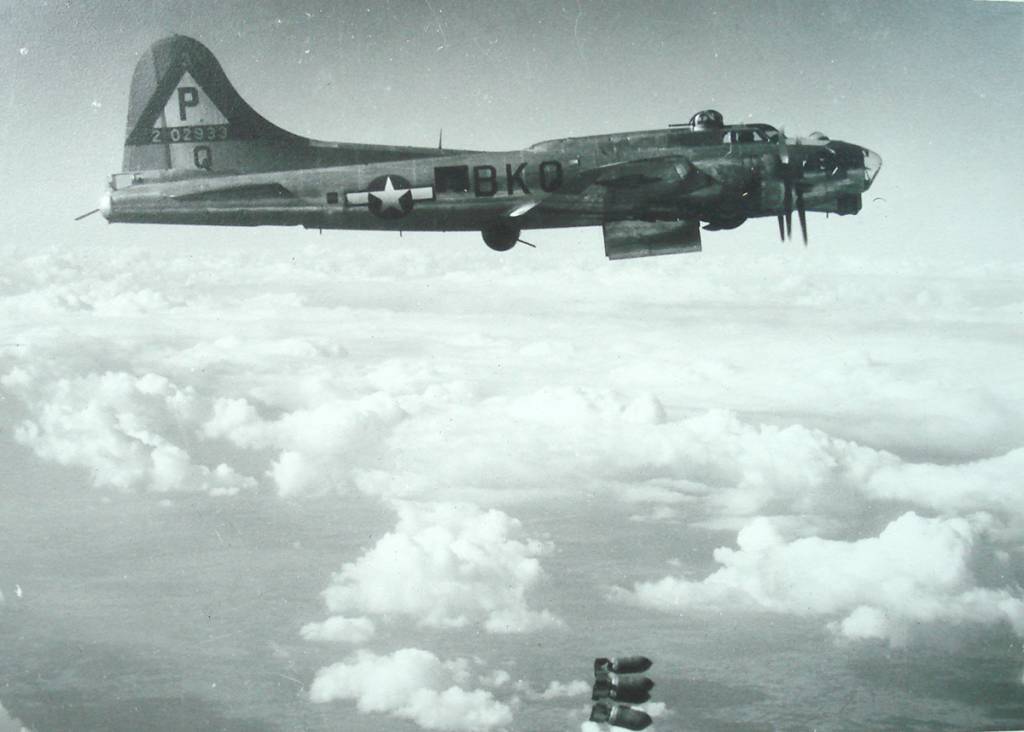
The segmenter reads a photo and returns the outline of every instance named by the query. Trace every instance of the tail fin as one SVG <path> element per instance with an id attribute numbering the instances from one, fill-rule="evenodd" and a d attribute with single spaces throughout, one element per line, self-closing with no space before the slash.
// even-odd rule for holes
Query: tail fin
<path id="1" fill-rule="evenodd" d="M 240 173 L 319 167 L 439 155 L 435 149 L 318 142 L 288 132 L 270 123 L 249 106 L 231 85 L 218 61 L 203 44 L 187 36 L 175 35 L 156 42 L 138 61 L 131 84 L 123 167 L 125 172 L 170 169 L 195 172 Z"/>

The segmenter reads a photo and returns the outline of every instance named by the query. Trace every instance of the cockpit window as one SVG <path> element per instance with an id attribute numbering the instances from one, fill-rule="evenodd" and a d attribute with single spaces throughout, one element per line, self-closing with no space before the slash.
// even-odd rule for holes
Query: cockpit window
<path id="1" fill-rule="evenodd" d="M 767 137 L 761 130 L 753 129 L 740 129 L 736 130 L 732 130 L 726 133 L 723 138 L 723 143 L 730 144 L 746 144 L 763 142 L 767 142 Z"/>

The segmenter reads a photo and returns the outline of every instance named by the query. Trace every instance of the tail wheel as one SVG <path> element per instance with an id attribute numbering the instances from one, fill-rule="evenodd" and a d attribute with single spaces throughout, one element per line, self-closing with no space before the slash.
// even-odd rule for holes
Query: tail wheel
<path id="1" fill-rule="evenodd" d="M 501 252 L 510 250 L 516 244 L 519 239 L 521 232 L 519 228 L 503 222 L 500 222 L 483 228 L 481 233 L 484 241 L 488 247 L 495 251 Z"/>

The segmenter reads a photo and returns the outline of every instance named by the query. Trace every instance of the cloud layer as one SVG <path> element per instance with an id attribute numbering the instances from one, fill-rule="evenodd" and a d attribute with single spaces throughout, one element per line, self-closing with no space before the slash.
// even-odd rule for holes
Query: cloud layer
<path id="1" fill-rule="evenodd" d="M 15 429 L 15 439 L 43 458 L 57 463 L 86 469 L 94 485 L 124 489 L 142 488 L 157 491 L 196 490 L 219 494 L 229 494 L 255 487 L 256 480 L 240 474 L 224 462 L 209 466 L 195 462 L 190 453 L 174 440 L 175 435 L 191 441 L 188 431 L 202 405 L 191 387 L 181 388 L 162 376 L 150 373 L 136 377 L 123 372 L 104 372 L 47 383 L 37 379 L 31 371 L 15 367 L 0 379 L 0 385 L 20 396 L 35 407 L 35 418 L 24 422 Z"/>
<path id="2" fill-rule="evenodd" d="M 1024 601 L 1018 587 L 981 587 L 975 565 L 994 556 L 994 548 L 986 533 L 986 518 L 924 518 L 910 511 L 890 523 L 879 535 L 849 542 L 808 537 L 786 542 L 768 519 L 754 519 L 737 534 L 737 550 L 726 547 L 715 550 L 715 560 L 723 567 L 699 582 L 670 576 L 656 582 L 637 583 L 631 592 L 620 594 L 638 604 L 668 611 L 692 608 L 720 610 L 739 605 L 780 613 L 834 618 L 828 627 L 843 637 L 854 639 L 883 638 L 897 645 L 905 642 L 914 625 L 936 623 L 956 625 L 1008 623 L 1017 635 L 1024 638 Z M 996 560 L 1007 563 L 1010 559 L 1005 555 Z"/>
<path id="3" fill-rule="evenodd" d="M 362 645 L 373 637 L 376 632 L 376 627 L 373 621 L 365 617 L 358 617 L 352 618 L 341 616 L 333 616 L 322 622 L 309 623 L 303 626 L 300 631 L 303 638 L 313 641 L 327 641 L 347 643 L 355 645 Z"/>
<path id="4" fill-rule="evenodd" d="M 310 690 L 310 700 L 320 703 L 343 699 L 356 701 L 358 710 L 365 713 L 383 713 L 413 721 L 424 729 L 475 732 L 485 732 L 504 728 L 512 722 L 512 712 L 508 705 L 498 702 L 488 690 L 465 688 L 467 662 L 463 659 L 445 663 L 431 652 L 414 648 L 404 648 L 382 657 L 364 649 L 343 661 L 324 668 L 317 673 Z"/>
<path id="5" fill-rule="evenodd" d="M 608 265 L 584 252 L 554 251 L 543 262 L 517 257 L 495 260 L 478 251 L 456 262 L 429 248 L 409 246 L 374 255 L 309 243 L 298 262 L 261 247 L 152 257 L 139 248 L 84 266 L 81 255 L 57 248 L 10 257 L 12 268 L 0 285 L 0 316 L 8 327 L 2 357 L 3 390 L 14 398 L 18 440 L 42 459 L 80 468 L 96 486 L 135 490 L 231 492 L 259 487 L 288 497 L 355 490 L 392 497 L 467 498 L 485 504 L 597 491 L 638 504 L 636 516 L 661 521 L 799 513 L 846 520 L 882 500 L 942 513 L 985 510 L 1017 523 L 1024 511 L 1014 486 L 1024 442 L 1024 389 L 1013 378 L 1013 336 L 1020 323 L 1019 268 L 972 263 L 955 269 L 927 262 L 884 262 L 744 253 L 742 269 L 731 256 L 681 258 L 651 266 Z"/>
<path id="6" fill-rule="evenodd" d="M 28 732 L 28 728 L 20 723 L 17 719 L 11 716 L 1 704 L 0 706 L 0 732 Z"/>
<path id="7" fill-rule="evenodd" d="M 398 522 L 394 530 L 385 535 L 359 559 L 344 566 L 324 593 L 326 604 L 333 613 L 355 613 L 389 617 L 403 617 L 423 627 L 458 628 L 477 623 L 491 633 L 516 633 L 557 626 L 561 621 L 548 611 L 530 609 L 526 595 L 543 578 L 539 558 L 550 546 L 524 536 L 519 522 L 498 509 L 485 511 L 466 504 L 424 504 L 404 502 L 397 505 Z M 349 628 L 353 622 L 340 617 L 326 622 Z"/>
<path id="8" fill-rule="evenodd" d="M 582 624 L 576 609 L 604 604 L 608 577 L 595 579 L 589 520 L 595 512 L 649 538 L 638 552 L 605 559 L 633 607 L 605 603 L 602 611 L 625 623 L 638 613 L 752 610 L 817 618 L 843 639 L 915 640 L 915 627 L 1004 626 L 1020 631 L 1020 561 L 1024 520 L 1019 477 L 1024 469 L 1024 383 L 1019 378 L 1022 267 L 1018 264 L 842 259 L 833 251 L 752 250 L 608 265 L 596 249 L 552 247 L 502 258 L 474 249 L 459 253 L 406 238 L 385 248 L 374 234 L 364 247 L 315 242 L 283 254 L 276 237 L 232 248 L 153 243 L 97 254 L 57 247 L 11 253 L 0 279 L 0 409 L 7 449 L 73 470 L 98 491 L 201 492 L 221 496 L 260 491 L 312 506 L 311 498 L 397 504 L 396 527 L 340 568 L 324 594 L 328 617 L 301 627 L 302 638 L 363 649 L 317 675 L 316 693 L 429 725 L 488 710 L 503 719 L 516 705 L 486 696 L 500 687 L 540 705 L 570 698 L 581 681 L 534 692 L 492 669 L 471 683 L 437 659 L 393 653 L 397 626 L 536 634 L 538 643 L 563 640 Z M 410 676 L 424 703 L 377 698 L 357 678 L 377 667 Z M 555 515 L 567 533 L 556 557 L 529 522 Z M 563 581 L 579 594 L 553 615 L 539 598 Z M 710 552 L 721 529 L 739 533 L 736 547 Z M 673 576 L 657 579 L 662 561 L 675 561 Z M 506 656 L 480 664 L 514 669 Z M 578 672 L 564 666 L 551 674 L 572 680 Z"/>
<path id="9" fill-rule="evenodd" d="M 0 384 L 31 410 L 15 431 L 16 439 L 44 459 L 85 469 L 96 486 L 159 491 L 188 490 L 227 494 L 266 485 L 284 496 L 352 490 L 391 496 L 449 493 L 478 497 L 500 491 L 503 499 L 579 492 L 581 484 L 628 501 L 670 504 L 701 502 L 701 512 L 730 516 L 789 513 L 851 516 L 862 512 L 867 501 L 906 502 L 945 513 L 985 510 L 1024 526 L 1024 500 L 1014 486 L 1024 465 L 1024 449 L 960 464 L 917 463 L 798 424 L 785 426 L 752 423 L 729 411 L 715 410 L 669 419 L 659 399 L 647 393 L 630 398 L 612 390 L 549 386 L 519 394 L 480 398 L 467 389 L 430 385 L 419 391 L 371 392 L 284 411 L 271 402 L 256 406 L 247 398 L 214 397 L 151 372 L 139 376 L 113 371 L 57 379 L 34 368 L 14 367 L 3 376 Z M 236 464 L 199 459 L 218 452 Z"/>

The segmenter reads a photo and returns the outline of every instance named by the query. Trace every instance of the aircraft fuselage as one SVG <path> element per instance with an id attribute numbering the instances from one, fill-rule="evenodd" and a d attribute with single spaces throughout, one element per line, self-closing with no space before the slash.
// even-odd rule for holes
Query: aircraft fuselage
<path id="1" fill-rule="evenodd" d="M 720 113 L 709 109 L 695 114 L 688 124 L 652 130 L 547 140 L 525 149 L 500 152 L 322 142 L 292 134 L 261 117 L 238 94 L 209 50 L 193 39 L 175 36 L 156 42 L 138 61 L 130 92 L 123 173 L 113 175 L 99 209 L 109 222 L 241 226 L 283 225 L 322 229 L 421 231 L 480 230 L 487 244 L 500 252 L 512 247 L 526 229 L 599 225 L 604 229 L 606 253 L 611 259 L 700 250 L 700 223 L 710 230 L 735 228 L 750 218 L 778 216 L 781 236 L 790 233 L 792 213 L 797 211 L 806 242 L 806 211 L 855 215 L 880 166 L 880 158 L 866 148 L 818 135 L 790 140 L 767 124 L 725 125 Z"/>
<path id="2" fill-rule="evenodd" d="M 356 165 L 233 175 L 196 170 L 184 176 L 176 171 L 139 171 L 130 186 L 112 191 L 103 211 L 111 222 L 258 226 L 263 225 L 300 225 L 308 228 L 422 231 L 439 230 L 476 230 L 542 197 L 545 205 L 522 220 L 523 228 L 598 225 L 610 219 L 638 216 L 652 220 L 673 220 L 690 215 L 701 219 L 777 216 L 782 202 L 750 194 L 749 183 L 770 177 L 777 152 L 777 143 L 680 145 L 683 132 L 656 130 L 621 134 L 570 138 L 542 143 L 527 149 L 502 152 L 437 151 L 439 156 Z M 609 207 L 607 191 L 632 184 L 628 181 L 584 191 L 581 173 L 623 163 L 640 161 L 668 154 L 681 155 L 719 182 L 679 196 L 670 205 L 639 208 L 631 196 Z M 840 176 L 823 175 L 804 194 L 806 210 L 855 214 L 864 185 L 864 171 L 862 167 L 845 168 Z"/>

